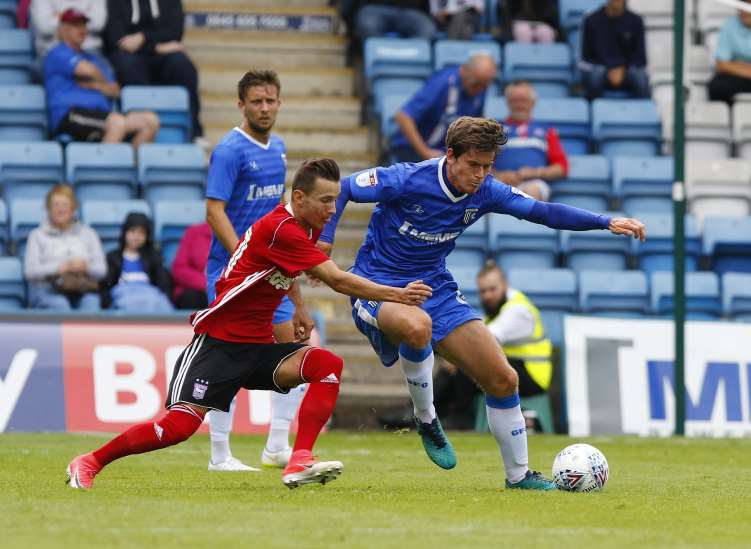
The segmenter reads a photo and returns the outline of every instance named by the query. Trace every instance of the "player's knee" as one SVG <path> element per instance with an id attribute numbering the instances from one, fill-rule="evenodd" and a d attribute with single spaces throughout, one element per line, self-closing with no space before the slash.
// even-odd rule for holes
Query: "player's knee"
<path id="1" fill-rule="evenodd" d="M 331 379 L 331 375 L 335 376 L 337 381 L 340 381 L 344 365 L 343 360 L 337 355 L 326 349 L 318 347 L 313 347 L 307 353 L 303 360 L 301 367 L 302 378 L 310 382 L 315 382 L 327 379 Z"/>
<path id="2" fill-rule="evenodd" d="M 174 406 L 167 415 L 154 424 L 155 432 L 160 441 L 166 445 L 174 445 L 182 442 L 186 440 L 196 432 L 202 423 L 203 418 L 191 410 L 186 409 L 181 406 Z"/>
<path id="3" fill-rule="evenodd" d="M 415 349 L 421 349 L 426 347 L 431 344 L 432 330 L 432 321 L 428 315 L 421 315 L 409 321 L 403 333 L 403 342 Z"/>
<path id="4" fill-rule="evenodd" d="M 512 367 L 508 366 L 492 378 L 492 379 L 485 383 L 483 388 L 488 395 L 495 397 L 502 397 L 510 395 L 518 390 L 518 375 Z"/>

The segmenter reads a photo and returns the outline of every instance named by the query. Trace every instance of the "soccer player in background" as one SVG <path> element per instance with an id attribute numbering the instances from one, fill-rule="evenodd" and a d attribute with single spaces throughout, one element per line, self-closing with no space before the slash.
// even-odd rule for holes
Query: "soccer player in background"
<path id="1" fill-rule="evenodd" d="M 211 156 L 206 189 L 206 217 L 213 233 L 207 265 L 207 294 L 209 303 L 215 298 L 215 285 L 241 235 L 257 220 L 271 211 L 281 202 L 285 191 L 286 153 L 284 142 L 277 136 L 271 133 L 280 107 L 280 82 L 276 72 L 269 70 L 251 70 L 244 75 L 238 84 L 238 107 L 243 117 L 242 125 L 231 130 L 216 147 Z M 288 439 L 290 424 L 294 417 L 305 389 L 304 385 L 285 394 L 272 392 L 272 413 L 268 438 L 261 457 L 262 465 L 284 467 L 291 452 Z M 209 471 L 258 471 L 241 462 L 232 455 L 229 442 L 236 403 L 234 399 L 228 412 L 213 411 L 210 415 L 211 456 L 208 466 Z M 292 318 L 295 308 L 289 298 L 284 297 L 273 319 L 275 340 L 279 342 L 291 342 L 294 338 Z M 290 294 L 291 300 L 298 301 L 299 291 L 295 285 Z M 309 317 L 303 320 L 312 326 L 312 321 Z"/>
<path id="2" fill-rule="evenodd" d="M 209 410 L 227 411 L 239 389 L 263 389 L 283 393 L 303 383 L 310 384 L 300 407 L 298 432 L 291 457 L 283 472 L 282 481 L 291 488 L 308 483 L 326 483 L 339 475 L 343 466 L 339 461 L 317 462 L 311 452 L 318 435 L 332 414 L 337 400 L 343 364 L 341 359 L 327 350 L 298 342 L 276 343 L 272 331 L 272 318 L 282 299 L 291 289 L 297 276 L 306 271 L 336 291 L 367 300 L 392 301 L 408 306 L 420 305 L 431 293 L 431 289 L 419 280 L 398 288 L 380 285 L 339 269 L 315 244 L 325 223 L 333 216 L 339 188 L 339 168 L 332 159 L 307 161 L 295 174 L 291 204 L 278 206 L 248 229 L 236 247 L 216 286 L 218 295 L 208 308 L 194 313 L 191 318 L 195 333 L 192 341 L 177 360 L 166 400 L 167 414 L 159 420 L 135 425 L 97 450 L 74 458 L 67 468 L 68 484 L 74 488 L 91 488 L 95 476 L 109 463 L 125 456 L 161 449 L 186 440 L 198 429 Z M 311 327 L 299 321 L 295 327 L 300 340 L 306 340 Z"/>
<path id="3" fill-rule="evenodd" d="M 475 311 L 466 302 L 445 264 L 445 258 L 454 247 L 456 238 L 468 227 L 489 212 L 507 214 L 558 229 L 577 230 L 609 229 L 613 234 L 645 239 L 645 226 L 636 219 L 613 218 L 560 204 L 540 202 L 490 176 L 495 157 L 508 137 L 498 121 L 461 116 L 448 128 L 446 156 L 414 164 L 403 163 L 367 170 L 342 179 L 336 214 L 323 232 L 318 246 L 330 253 L 337 221 L 348 201 L 377 203 L 352 272 L 382 284 L 399 285 L 419 277 L 433 289 L 433 296 L 420 308 L 406 308 L 398 304 L 352 299 L 355 325 L 370 341 L 385 366 L 401 363 L 413 403 L 417 428 L 428 456 L 443 469 L 455 467 L 456 457 L 436 415 L 433 403 L 433 349 L 476 381 L 485 393 L 489 427 L 499 446 L 505 468 L 506 487 L 539 490 L 554 490 L 555 484 L 528 468 L 526 430 L 518 393 L 518 377 L 494 338 Z"/>

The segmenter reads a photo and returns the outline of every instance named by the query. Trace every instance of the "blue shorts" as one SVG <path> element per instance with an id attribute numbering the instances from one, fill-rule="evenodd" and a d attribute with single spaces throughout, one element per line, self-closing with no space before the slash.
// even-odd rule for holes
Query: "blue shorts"
<path id="1" fill-rule="evenodd" d="M 457 327 L 469 321 L 482 319 L 477 312 L 467 303 L 450 273 L 445 272 L 440 275 L 424 282 L 432 287 L 432 296 L 420 307 L 432 318 L 432 334 L 431 345 L 436 345 Z M 398 347 L 392 344 L 379 328 L 377 318 L 382 302 L 369 301 L 351 298 L 352 308 L 352 316 L 359 331 L 367 337 L 385 367 L 392 366 L 398 359 Z M 388 284 L 389 281 L 373 280 L 382 284 Z"/>
<path id="2" fill-rule="evenodd" d="M 275 312 L 272 321 L 273 324 L 280 324 L 286 322 L 291 321 L 294 313 L 295 307 L 286 295 L 285 295 Z M 221 271 L 216 278 L 208 277 L 207 284 L 207 289 L 208 303 L 211 304 L 215 298 L 215 284 L 221 274 Z"/>

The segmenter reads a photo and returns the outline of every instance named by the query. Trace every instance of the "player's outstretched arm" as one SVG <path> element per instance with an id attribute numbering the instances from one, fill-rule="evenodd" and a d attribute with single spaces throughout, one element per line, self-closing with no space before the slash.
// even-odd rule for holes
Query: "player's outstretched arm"
<path id="1" fill-rule="evenodd" d="M 331 259 L 307 271 L 311 275 L 317 278 L 339 293 L 367 300 L 382 301 L 388 301 L 410 305 L 420 305 L 431 296 L 432 292 L 431 288 L 420 281 L 414 281 L 402 288 L 381 285 L 351 273 L 341 270 Z"/>
<path id="2" fill-rule="evenodd" d="M 619 235 L 623 234 L 624 235 L 630 236 L 643 242 L 646 240 L 646 228 L 644 224 L 637 219 L 631 218 L 611 218 L 608 229 L 614 234 Z"/>

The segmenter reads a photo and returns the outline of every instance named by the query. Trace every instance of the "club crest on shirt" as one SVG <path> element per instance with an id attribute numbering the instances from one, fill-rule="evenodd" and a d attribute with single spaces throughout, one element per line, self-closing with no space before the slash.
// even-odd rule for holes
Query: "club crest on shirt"
<path id="1" fill-rule="evenodd" d="M 372 187 L 378 184 L 376 169 L 372 169 L 365 172 L 360 173 L 356 178 L 355 182 L 357 186 L 364 187 Z"/>
<path id="2" fill-rule="evenodd" d="M 271 274 L 266 277 L 266 279 L 274 288 L 282 290 L 288 290 L 291 286 L 295 279 L 294 277 L 287 277 L 282 274 L 278 269 Z"/>
<path id="3" fill-rule="evenodd" d="M 208 387 L 208 382 L 204 380 L 197 379 L 194 384 L 192 395 L 194 399 L 200 400 L 204 398 L 206 391 Z"/>
<path id="4" fill-rule="evenodd" d="M 475 220 L 479 209 L 477 208 L 466 208 L 464 214 L 463 221 L 466 226 Z"/>

